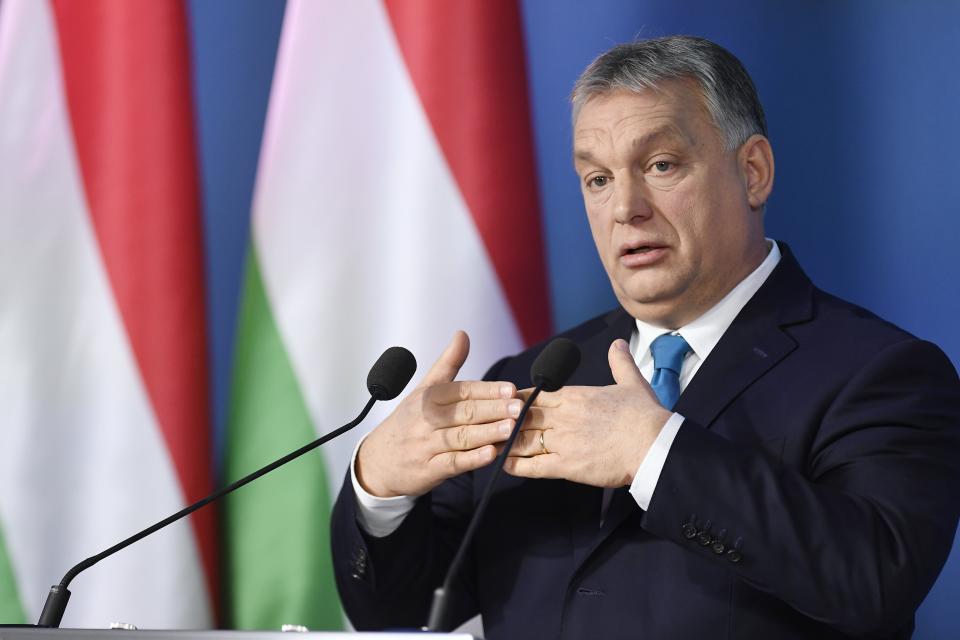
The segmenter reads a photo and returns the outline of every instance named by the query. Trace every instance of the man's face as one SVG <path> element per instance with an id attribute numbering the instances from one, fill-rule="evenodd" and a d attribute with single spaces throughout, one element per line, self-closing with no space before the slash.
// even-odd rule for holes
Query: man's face
<path id="1" fill-rule="evenodd" d="M 592 97 L 582 108 L 574 125 L 574 156 L 591 230 L 600 256 L 619 301 L 632 316 L 667 329 L 685 325 L 709 309 L 760 263 L 766 253 L 760 206 L 751 206 L 748 188 L 751 173 L 742 149 L 727 152 L 694 82 L 677 79 L 642 93 L 620 90 Z"/>

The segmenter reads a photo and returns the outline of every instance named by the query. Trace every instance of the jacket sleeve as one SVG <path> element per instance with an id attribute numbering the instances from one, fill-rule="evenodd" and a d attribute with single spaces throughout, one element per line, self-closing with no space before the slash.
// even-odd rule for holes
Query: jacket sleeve
<path id="1" fill-rule="evenodd" d="M 343 606 L 353 625 L 359 630 L 395 628 L 419 628 L 427 623 L 433 591 L 441 585 L 473 512 L 473 474 L 465 474 L 447 481 L 419 499 L 398 529 L 388 536 L 377 538 L 364 533 L 356 519 L 357 499 L 348 473 L 333 510 L 331 525 L 331 541 L 335 578 Z M 476 615 L 474 568 L 469 554 L 455 582 L 450 598 L 452 610 L 448 617 L 457 625 Z M 483 379 L 495 379 L 508 359 L 503 359 L 492 366 Z"/>
<path id="2" fill-rule="evenodd" d="M 470 516 L 470 474 L 465 474 L 422 496 L 397 530 L 382 539 L 366 534 L 356 521 L 356 497 L 348 477 L 334 506 L 331 524 L 331 541 L 335 578 L 343 606 L 353 625 L 359 630 L 396 629 L 417 629 L 426 624 L 433 592 L 442 582 Z M 476 614 L 476 606 L 467 585 L 472 583 L 468 576 L 472 570 L 468 560 L 454 590 L 452 619 L 460 623 Z M 434 494 L 442 495 L 442 500 L 434 501 Z"/>
<path id="3" fill-rule="evenodd" d="M 854 636 L 868 636 L 909 624 L 910 617 L 932 586 L 950 551 L 960 507 L 960 385 L 952 365 L 937 347 L 914 339 L 887 346 L 842 387 L 811 437 L 805 468 L 787 468 L 765 453 L 737 444 L 690 421 L 685 422 L 675 439 L 642 524 L 645 531 L 672 540 L 711 561 L 726 564 L 751 586 L 782 600 L 801 613 Z"/>

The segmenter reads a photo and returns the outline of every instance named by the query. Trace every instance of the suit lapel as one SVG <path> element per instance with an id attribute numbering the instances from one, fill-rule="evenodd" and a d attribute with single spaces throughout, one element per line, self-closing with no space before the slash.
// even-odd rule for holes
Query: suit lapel
<path id="1" fill-rule="evenodd" d="M 752 383 L 766 373 L 797 347 L 795 342 L 782 328 L 786 326 L 808 320 L 812 315 L 812 284 L 802 271 L 789 249 L 784 243 L 780 243 L 781 262 L 761 288 L 740 312 L 680 397 L 675 408 L 676 412 L 704 427 L 708 428 L 722 411 Z"/>
<path id="2" fill-rule="evenodd" d="M 675 411 L 707 429 L 724 408 L 756 380 L 772 368 L 796 348 L 796 342 L 782 330 L 784 326 L 808 320 L 812 315 L 812 284 L 802 271 L 786 244 L 780 242 L 782 257 L 778 266 L 733 322 L 678 400 Z M 592 529 L 586 527 L 574 528 L 574 558 L 576 571 L 616 528 L 640 509 L 626 487 L 615 490 L 602 527 L 598 519 L 594 519 Z M 613 323 L 626 335 L 616 335 L 606 340 L 607 348 L 614 337 L 628 338 L 633 328 L 632 317 L 620 310 L 627 322 L 617 317 Z M 604 348 L 602 352 L 606 375 L 604 384 L 613 384 Z M 581 494 L 570 498 L 584 499 Z M 612 312 L 609 317 L 614 317 L 619 312 Z M 584 352 L 591 348 L 584 344 Z M 599 497 L 594 503 L 599 508 Z M 603 491 L 595 489 L 599 496 Z"/>
<path id="3" fill-rule="evenodd" d="M 629 341 L 635 326 L 635 321 L 622 307 L 609 312 L 605 318 L 606 328 L 580 343 L 581 355 L 581 363 L 566 385 L 579 385 L 602 386 L 615 384 L 609 366 L 608 353 L 611 343 L 619 337 Z"/>

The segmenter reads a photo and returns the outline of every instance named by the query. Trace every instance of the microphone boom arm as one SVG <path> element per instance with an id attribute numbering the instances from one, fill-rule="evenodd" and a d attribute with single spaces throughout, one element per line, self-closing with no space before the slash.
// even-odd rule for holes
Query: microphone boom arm
<path id="1" fill-rule="evenodd" d="M 368 415 L 378 397 L 371 397 L 359 415 L 351 422 L 326 434 L 273 462 L 222 488 L 151 526 L 127 538 L 99 554 L 87 558 L 70 569 L 64 576 L 60 583 L 51 587 L 37 625 L 38 627 L 59 628 L 70 594 L 68 586 L 76 575 L 132 544 L 181 519 L 212 502 L 289 462 L 307 453 L 358 425 Z"/>
<path id="2" fill-rule="evenodd" d="M 454 577 L 456 576 L 474 537 L 481 519 L 493 494 L 493 488 L 502 470 L 508 455 L 518 435 L 530 407 L 542 391 L 552 392 L 561 389 L 580 363 L 580 351 L 576 344 L 567 338 L 556 338 L 547 345 L 536 358 L 531 368 L 531 378 L 534 385 L 533 391 L 522 407 L 512 431 L 502 451 L 495 461 L 492 473 L 443 582 L 434 592 L 426 631 L 450 631 L 447 621 L 449 606 L 448 600 Z"/>
<path id="3" fill-rule="evenodd" d="M 434 591 L 428 623 L 426 630 L 436 632 L 448 631 L 445 617 L 449 607 L 447 601 L 452 585 L 453 580 L 458 573 L 480 522 L 493 493 L 492 488 L 501 473 L 507 457 L 521 429 L 522 424 L 530 407 L 544 387 L 544 382 L 538 382 L 523 406 L 510 435 L 496 461 L 490 479 L 473 515 L 457 552 L 449 567 L 443 584 Z"/>

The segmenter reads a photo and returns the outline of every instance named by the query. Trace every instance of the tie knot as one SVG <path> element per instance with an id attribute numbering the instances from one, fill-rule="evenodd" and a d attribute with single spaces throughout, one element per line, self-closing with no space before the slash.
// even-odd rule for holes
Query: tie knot
<path id="1" fill-rule="evenodd" d="M 667 334 L 663 334 L 655 339 L 652 343 L 650 347 L 654 362 L 654 369 L 669 369 L 679 376 L 684 358 L 691 349 L 685 339 L 681 335 Z"/>

